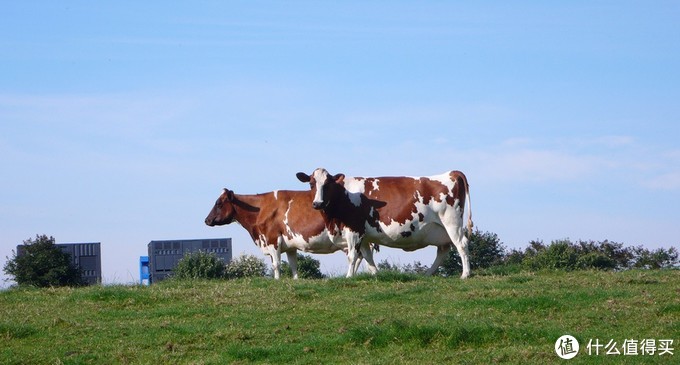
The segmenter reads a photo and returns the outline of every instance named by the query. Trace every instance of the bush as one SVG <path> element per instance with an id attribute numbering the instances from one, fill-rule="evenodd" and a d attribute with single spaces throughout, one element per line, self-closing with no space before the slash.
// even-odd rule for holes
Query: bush
<path id="1" fill-rule="evenodd" d="M 646 249 L 641 246 L 633 248 L 633 262 L 631 266 L 637 268 L 659 269 L 664 268 L 672 268 L 678 265 L 679 261 L 679 255 L 677 250 L 673 247 L 667 249 L 659 248 L 653 251 Z"/>
<path id="2" fill-rule="evenodd" d="M 581 257 L 586 261 L 590 260 L 595 266 L 587 266 L 583 268 L 612 269 L 624 269 L 630 267 L 631 261 L 633 258 L 633 251 L 629 248 L 624 248 L 622 243 L 611 242 L 607 240 L 601 242 L 589 241 L 580 241 L 577 248 Z M 606 263 L 602 256 L 607 258 Z M 592 256 L 586 259 L 585 256 L 590 256 Z M 596 259 L 599 255 L 600 259 Z"/>
<path id="3" fill-rule="evenodd" d="M 225 263 L 213 253 L 200 252 L 189 253 L 184 256 L 178 263 L 174 270 L 173 277 L 179 279 L 219 279 L 224 277 L 226 269 Z"/>
<path id="4" fill-rule="evenodd" d="M 401 271 L 406 274 L 422 274 L 426 273 L 429 268 L 429 267 L 424 265 L 419 261 L 414 261 L 413 263 L 404 265 L 402 266 Z"/>
<path id="5" fill-rule="evenodd" d="M 225 277 L 228 279 L 232 279 L 248 277 L 261 277 L 266 275 L 266 265 L 264 261 L 252 255 L 242 255 L 229 263 L 226 267 Z"/>
<path id="6" fill-rule="evenodd" d="M 469 243 L 468 247 L 470 266 L 471 270 L 476 270 L 502 264 L 505 256 L 505 247 L 496 234 L 491 232 L 482 232 L 477 229 L 469 236 Z M 450 252 L 438 270 L 439 274 L 445 276 L 452 276 L 459 275 L 462 271 L 460 256 L 454 247 Z"/>
<path id="7" fill-rule="evenodd" d="M 297 265 L 298 277 L 306 279 L 320 279 L 325 278 L 325 275 L 321 273 L 320 268 L 320 262 L 312 257 L 308 255 L 297 254 Z M 281 275 L 286 276 L 292 277 L 292 271 L 287 261 L 283 261 L 281 267 Z"/>
<path id="8" fill-rule="evenodd" d="M 384 271 L 392 271 L 399 272 L 400 270 L 399 266 L 397 264 L 393 264 L 389 263 L 386 259 L 384 259 L 376 264 L 377 267 L 379 271 L 379 272 Z"/>
<path id="9" fill-rule="evenodd" d="M 559 241 L 554 241 L 546 247 L 537 249 L 535 254 L 527 256 L 524 261 L 525 266 L 532 270 L 541 270 L 545 269 L 550 270 L 561 269 L 569 271 L 576 269 L 579 256 L 577 251 L 573 245 L 567 240 L 561 240 Z"/>
<path id="10" fill-rule="evenodd" d="M 555 269 L 573 270 L 578 269 L 619 270 L 634 268 L 641 268 L 654 269 L 675 267 L 678 263 L 678 252 L 675 248 L 665 249 L 661 248 L 651 251 L 641 246 L 624 248 L 622 244 L 605 240 L 601 242 L 589 241 L 580 241 L 576 244 L 568 240 L 553 241 L 547 247 L 541 241 L 532 241 L 524 252 L 513 251 L 506 259 L 513 255 L 513 260 L 522 259 L 522 264 L 530 270 Z"/>
<path id="11" fill-rule="evenodd" d="M 383 260 L 377 264 L 378 272 L 379 274 L 383 272 L 398 273 L 410 275 L 413 274 L 422 274 L 426 273 L 429 268 L 421 263 L 420 261 L 414 261 L 413 263 L 400 265 L 398 264 L 390 264 L 387 260 Z"/>
<path id="12" fill-rule="evenodd" d="M 538 271 L 543 270 L 581 270 L 585 269 L 608 270 L 622 270 L 634 268 L 656 269 L 677 268 L 680 263 L 680 254 L 676 248 L 650 250 L 643 247 L 626 247 L 622 244 L 606 240 L 602 241 L 580 241 L 574 243 L 567 239 L 552 241 L 548 246 L 539 240 L 532 240 L 524 250 L 514 249 L 507 251 L 495 233 L 476 231 L 470 237 L 469 249 L 471 269 L 478 275 L 506 275 L 524 270 Z M 455 276 L 462 271 L 458 252 L 454 249 L 449 254 L 440 267 L 438 273 L 443 276 Z M 407 265 L 394 265 L 384 260 L 377 264 L 379 269 L 400 272 L 419 273 L 427 269 L 418 262 Z"/>
<path id="13" fill-rule="evenodd" d="M 615 261 L 606 255 L 602 253 L 598 252 L 590 252 L 586 254 L 579 257 L 575 266 L 579 269 L 587 269 L 610 270 L 615 269 L 617 265 Z"/>
<path id="14" fill-rule="evenodd" d="M 48 287 L 55 286 L 79 286 L 84 284 L 80 270 L 74 265 L 71 256 L 56 246 L 54 238 L 43 235 L 37 235 L 35 240 L 28 239 L 24 241 L 23 253 L 20 256 L 18 252 L 14 252 L 14 257 L 8 260 L 4 267 L 4 271 L 7 275 L 12 276 L 19 286 L 25 286 Z"/>

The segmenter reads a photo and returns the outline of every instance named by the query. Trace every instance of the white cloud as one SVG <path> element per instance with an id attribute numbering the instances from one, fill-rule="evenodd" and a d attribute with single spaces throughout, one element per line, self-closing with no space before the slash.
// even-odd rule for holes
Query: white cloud
<path id="1" fill-rule="evenodd" d="M 659 175 L 646 180 L 643 183 L 646 187 L 657 190 L 680 190 L 680 171 L 671 172 Z"/>
<path id="2" fill-rule="evenodd" d="M 524 181 L 531 182 L 568 181 L 578 179 L 593 174 L 607 163 L 596 156 L 585 155 L 557 150 L 543 149 L 533 149 L 527 148 L 515 149 L 511 147 L 498 149 L 493 152 L 481 152 L 472 157 L 478 162 L 482 173 L 492 179 L 504 181 L 510 180 L 520 182 Z"/>
<path id="3" fill-rule="evenodd" d="M 609 136 L 604 136 L 595 138 L 588 141 L 592 144 L 596 145 L 600 145 L 605 147 L 612 148 L 628 146 L 632 145 L 635 141 L 635 138 L 631 136 L 617 135 L 611 135 Z"/>
<path id="4" fill-rule="evenodd" d="M 188 106 L 182 103 L 182 98 L 149 93 L 141 94 L 129 93 L 127 94 L 84 95 L 6 95 L 0 94 L 0 105 L 3 111 L 2 115 L 6 117 L 20 117 L 29 122 L 58 122 L 63 125 L 86 123 L 96 129 L 113 125 L 136 125 L 141 126 L 174 118 Z"/>

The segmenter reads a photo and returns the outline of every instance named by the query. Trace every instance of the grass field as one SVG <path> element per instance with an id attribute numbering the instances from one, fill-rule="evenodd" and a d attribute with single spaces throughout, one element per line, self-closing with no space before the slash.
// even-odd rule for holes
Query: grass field
<path id="1" fill-rule="evenodd" d="M 166 282 L 148 287 L 134 286 L 100 286 L 72 289 L 16 289 L 0 292 L 0 364 L 119 364 L 324 363 L 392 364 L 479 363 L 641 363 L 680 364 L 680 270 L 657 271 L 520 273 L 508 276 L 473 277 L 467 280 L 423 277 L 392 273 L 349 279 L 278 281 L 263 278 L 223 281 Z M 673 339 L 674 354 L 625 356 L 621 355 L 586 355 L 586 343 L 593 338 L 605 343 L 616 340 L 620 351 L 625 339 Z M 565 333 L 575 336 L 581 344 L 580 354 L 573 360 L 561 360 L 554 352 L 555 340 Z"/>

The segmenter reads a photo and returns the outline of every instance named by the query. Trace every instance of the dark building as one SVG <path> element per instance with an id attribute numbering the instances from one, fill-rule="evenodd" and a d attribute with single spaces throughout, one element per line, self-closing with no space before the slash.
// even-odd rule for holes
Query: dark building
<path id="1" fill-rule="evenodd" d="M 149 282 L 154 283 L 162 280 L 170 275 L 181 258 L 189 253 L 198 252 L 214 253 L 226 263 L 230 262 L 232 258 L 231 238 L 223 239 L 201 239 L 179 240 L 157 240 L 151 241 L 148 245 L 148 258 Z M 142 265 L 142 260 L 139 264 Z"/>
<path id="2" fill-rule="evenodd" d="M 101 242 L 95 242 L 91 243 L 72 243 L 54 244 L 64 252 L 71 256 L 73 264 L 81 270 L 82 277 L 87 284 L 89 285 L 101 283 Z M 17 255 L 20 256 L 24 254 L 24 245 L 17 245 Z"/>

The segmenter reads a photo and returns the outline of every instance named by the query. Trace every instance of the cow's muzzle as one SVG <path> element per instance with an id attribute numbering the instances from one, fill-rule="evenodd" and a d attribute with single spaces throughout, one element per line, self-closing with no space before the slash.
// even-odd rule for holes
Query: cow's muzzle
<path id="1" fill-rule="evenodd" d="M 312 207 L 317 210 L 319 210 L 324 209 L 327 205 L 328 204 L 322 201 L 320 202 L 316 202 L 316 201 L 312 203 Z"/>

